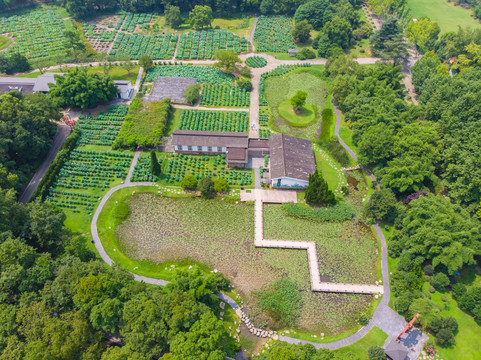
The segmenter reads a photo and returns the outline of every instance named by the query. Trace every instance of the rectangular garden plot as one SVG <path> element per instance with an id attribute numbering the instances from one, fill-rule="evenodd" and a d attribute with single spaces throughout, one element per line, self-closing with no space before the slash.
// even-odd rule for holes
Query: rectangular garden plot
<path id="1" fill-rule="evenodd" d="M 292 34 L 293 26 L 293 22 L 292 18 L 281 16 L 261 16 L 258 21 L 254 36 L 254 40 L 256 43 L 256 52 L 268 52 L 287 53 L 289 49 L 295 49 L 296 47 L 293 41 Z"/>
<path id="2" fill-rule="evenodd" d="M 112 187 L 116 182 L 118 183 L 121 179 L 125 179 L 133 157 L 131 153 L 81 150 L 76 149 L 72 151 L 68 160 L 61 169 L 57 179 L 49 190 L 47 200 L 55 204 L 60 207 L 65 208 L 78 213 L 84 210 L 91 212 L 98 203 L 100 193 Z"/>
<path id="3" fill-rule="evenodd" d="M 220 106 L 241 107 L 248 107 L 250 104 L 250 93 L 243 89 L 237 86 L 231 85 L 227 85 L 207 84 L 203 86 L 202 93 L 201 101 L 200 106 L 215 106 L 222 107 Z"/>
<path id="4" fill-rule="evenodd" d="M 198 83 L 211 83 L 218 84 L 233 83 L 234 79 L 233 75 L 229 75 L 214 67 L 208 66 L 180 65 L 164 65 L 162 66 L 157 66 L 152 69 L 150 69 L 146 75 L 146 81 L 151 82 L 155 80 L 158 76 L 179 77 L 196 78 Z"/>
<path id="5" fill-rule="evenodd" d="M 122 124 L 127 113 L 128 107 L 121 105 L 115 105 L 110 107 L 107 113 L 100 112 L 99 115 L 95 116 L 80 115 L 79 120 L 76 125 L 76 129 L 80 130 L 81 134 L 79 144 L 106 145 L 110 147 L 119 132 Z"/>
<path id="6" fill-rule="evenodd" d="M 184 110 L 182 110 L 179 129 L 184 130 L 211 131 L 236 132 L 247 132 L 249 124 L 249 116 L 247 112 L 235 111 L 230 112 L 224 111 L 185 110 Z"/>
<path id="7" fill-rule="evenodd" d="M 146 55 L 150 56 L 153 59 L 171 59 L 174 55 L 177 42 L 177 35 L 168 34 L 164 35 L 150 35 L 132 34 L 120 32 L 115 40 L 109 53 L 111 59 L 121 59 L 127 57 L 134 60 L 138 60 L 141 56 Z"/>

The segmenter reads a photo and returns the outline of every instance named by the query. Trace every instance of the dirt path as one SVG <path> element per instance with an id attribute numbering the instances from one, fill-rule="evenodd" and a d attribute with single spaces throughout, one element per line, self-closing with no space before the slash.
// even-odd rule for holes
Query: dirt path
<path id="1" fill-rule="evenodd" d="M 57 134 L 54 139 L 54 143 L 50 151 L 42 164 L 39 169 L 34 175 L 31 180 L 22 193 L 18 201 L 24 204 L 28 203 L 48 169 L 51 164 L 70 133 L 70 127 L 64 124 L 59 124 Z"/>

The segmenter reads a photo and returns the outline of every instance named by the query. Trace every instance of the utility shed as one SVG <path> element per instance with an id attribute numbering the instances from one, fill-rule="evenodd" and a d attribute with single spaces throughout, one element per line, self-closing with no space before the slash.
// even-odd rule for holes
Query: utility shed
<path id="1" fill-rule="evenodd" d="M 270 174 L 272 186 L 278 188 L 306 188 L 308 185 L 309 175 L 316 171 L 316 166 L 311 141 L 309 140 L 283 134 L 272 135 L 269 139 L 270 155 Z"/>
<path id="2" fill-rule="evenodd" d="M 408 349 L 403 345 L 393 340 L 386 347 L 384 351 L 387 356 L 388 359 L 393 360 L 405 360 L 407 357 L 408 353 Z"/>

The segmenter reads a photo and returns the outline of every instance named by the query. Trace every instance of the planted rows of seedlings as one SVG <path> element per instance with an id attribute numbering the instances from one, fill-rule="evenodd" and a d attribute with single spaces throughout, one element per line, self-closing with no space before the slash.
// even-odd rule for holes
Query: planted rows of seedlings
<path id="1" fill-rule="evenodd" d="M 76 125 L 76 129 L 80 130 L 81 135 L 79 141 L 80 145 L 84 144 L 103 145 L 111 146 L 118 134 L 128 110 L 128 107 L 123 105 L 114 105 L 109 107 L 108 113 L 101 112 L 96 116 L 79 115 L 79 120 Z"/>
<path id="2" fill-rule="evenodd" d="M 211 66 L 179 65 L 175 66 L 157 66 L 149 70 L 146 76 L 146 81 L 150 82 L 154 81 L 158 76 L 179 77 L 195 77 L 198 83 L 210 83 L 219 84 L 232 83 L 235 78 L 231 75 L 227 74 L 216 68 Z"/>
<path id="3" fill-rule="evenodd" d="M 99 198 L 88 193 L 88 191 L 97 190 L 105 191 L 110 188 L 113 182 L 119 179 L 125 179 L 133 157 L 130 153 L 82 150 L 72 150 L 69 158 L 65 163 L 60 172 L 56 180 L 50 189 L 47 199 L 58 206 L 79 213 L 81 208 L 91 212 Z"/>
<path id="4" fill-rule="evenodd" d="M 267 65 L 267 61 L 264 57 L 258 56 L 251 56 L 253 57 L 249 57 L 245 60 L 245 64 L 250 67 L 255 68 L 261 68 Z"/>
<path id="5" fill-rule="evenodd" d="M 105 30 L 105 29 L 94 24 L 92 24 L 84 23 L 82 27 L 89 41 L 93 39 L 99 40 L 101 42 L 113 42 L 117 33 L 117 31 L 113 30 Z"/>
<path id="6" fill-rule="evenodd" d="M 249 116 L 247 112 L 242 112 L 238 111 L 234 112 L 218 111 L 190 110 L 182 110 L 179 129 L 184 130 L 211 131 L 236 132 L 247 132 L 249 124 Z"/>
<path id="7" fill-rule="evenodd" d="M 146 27 L 144 26 L 150 23 L 151 23 L 153 17 L 152 14 L 148 13 L 137 13 L 135 14 L 129 13 L 126 17 L 121 28 L 122 31 L 130 32 L 134 32 L 137 25 L 140 25 L 141 28 Z"/>
<path id="8" fill-rule="evenodd" d="M 64 43 L 65 39 L 64 32 L 66 29 L 63 21 L 60 15 L 56 12 L 52 10 L 42 9 L 31 11 L 26 14 L 7 17 L 0 17 L 0 34 L 8 34 L 15 40 L 6 52 L 7 54 L 14 53 L 19 53 L 30 59 L 38 58 L 56 55 L 65 53 L 65 48 Z"/>
<path id="9" fill-rule="evenodd" d="M 138 159 L 137 164 L 135 165 L 131 180 L 133 182 L 153 182 L 158 180 L 158 177 L 153 175 L 150 168 L 151 164 L 151 160 L 149 156 L 141 155 Z M 163 159 L 159 158 L 159 162 L 161 163 Z"/>
<path id="10" fill-rule="evenodd" d="M 250 93 L 246 91 L 246 90 L 234 85 L 205 84 L 202 89 L 201 106 L 222 106 L 241 107 L 245 107 L 249 106 L 250 102 Z"/>
<path id="11" fill-rule="evenodd" d="M 256 52 L 275 52 L 279 53 L 286 52 L 290 49 L 296 49 L 295 45 L 293 41 L 292 33 L 293 27 L 293 22 L 292 18 L 284 16 L 261 16 L 258 20 L 254 36 L 254 40 L 256 43 Z"/>
<path id="12" fill-rule="evenodd" d="M 221 29 L 210 29 L 194 32 L 184 33 L 180 35 L 176 58 L 177 59 L 212 59 L 218 50 L 228 50 L 238 54 L 248 51 L 248 43 L 246 38 L 237 35 L 231 32 Z"/>
<path id="13" fill-rule="evenodd" d="M 268 108 L 264 107 L 260 108 L 259 115 L 259 138 L 264 138 L 268 139 L 272 133 L 269 128 L 269 112 Z"/>
<path id="14" fill-rule="evenodd" d="M 252 184 L 252 176 L 250 170 L 240 169 L 241 170 L 234 169 L 234 170 L 226 168 L 225 154 L 214 156 L 209 156 L 177 154 L 171 154 L 165 169 L 164 175 L 166 180 L 170 183 L 179 182 L 187 175 L 193 175 L 198 179 L 205 177 L 209 177 L 213 179 L 218 178 L 224 178 L 228 181 L 229 185 L 238 185 L 243 186 Z"/>
<path id="15" fill-rule="evenodd" d="M 129 34 L 120 32 L 115 40 L 109 53 L 112 59 L 120 59 L 124 57 L 128 57 L 131 59 L 138 60 L 141 56 L 146 55 L 150 56 L 153 59 L 168 59 L 173 57 L 174 55 L 177 42 L 177 35 L 168 34 L 164 35 L 151 35 Z"/>
<path id="16" fill-rule="evenodd" d="M 303 64 L 287 65 L 281 65 L 274 69 L 268 72 L 262 74 L 259 84 L 259 106 L 266 106 L 268 105 L 267 101 L 264 96 L 264 90 L 265 86 L 264 82 L 267 78 L 275 76 L 282 76 L 292 71 L 302 67 L 309 67 L 312 65 L 308 63 L 301 63 Z"/>

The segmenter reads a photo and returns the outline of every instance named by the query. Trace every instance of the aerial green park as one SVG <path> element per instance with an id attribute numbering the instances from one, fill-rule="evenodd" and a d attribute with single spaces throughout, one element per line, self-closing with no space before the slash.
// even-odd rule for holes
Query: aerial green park
<path id="1" fill-rule="evenodd" d="M 51 2 L 0 0 L 0 349 L 0 359 L 309 360 L 476 360 L 481 358 L 481 115 L 480 100 L 481 2 L 437 0 L 283 0 L 167 1 Z"/>

